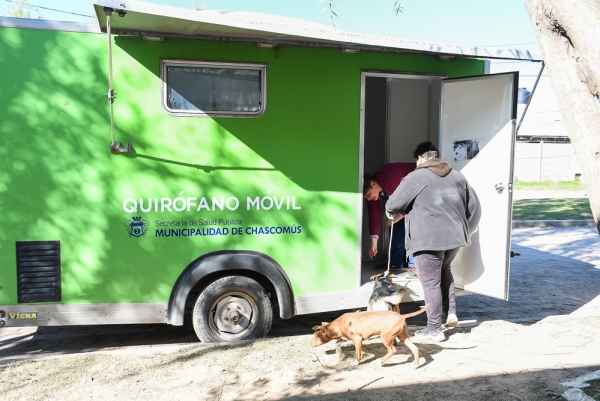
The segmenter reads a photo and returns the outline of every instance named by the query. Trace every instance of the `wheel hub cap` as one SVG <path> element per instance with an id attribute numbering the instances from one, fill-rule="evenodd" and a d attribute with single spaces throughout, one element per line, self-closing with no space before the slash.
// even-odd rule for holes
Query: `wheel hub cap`
<path id="1" fill-rule="evenodd" d="M 227 296 L 218 302 L 216 306 L 214 318 L 215 323 L 218 329 L 225 332 L 236 334 L 240 333 L 248 328 L 251 324 L 252 312 L 252 308 L 249 302 L 243 298 L 231 296 Z"/>

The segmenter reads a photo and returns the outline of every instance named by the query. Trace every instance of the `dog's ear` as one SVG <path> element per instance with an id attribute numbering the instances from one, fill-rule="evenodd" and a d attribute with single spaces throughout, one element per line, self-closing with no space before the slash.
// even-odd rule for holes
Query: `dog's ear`
<path id="1" fill-rule="evenodd" d="M 314 331 L 318 331 L 320 330 L 322 326 L 313 326 L 312 329 Z"/>
<path id="2" fill-rule="evenodd" d="M 322 325 L 323 327 L 328 325 L 331 323 L 327 322 L 322 322 Z"/>

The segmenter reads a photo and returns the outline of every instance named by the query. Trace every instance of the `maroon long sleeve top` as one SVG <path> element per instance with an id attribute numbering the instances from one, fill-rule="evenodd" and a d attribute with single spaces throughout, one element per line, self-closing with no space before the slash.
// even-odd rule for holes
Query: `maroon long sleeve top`
<path id="1" fill-rule="evenodd" d="M 385 165 L 376 171 L 374 175 L 374 179 L 381 187 L 384 193 L 388 196 L 392 194 L 400 184 L 402 179 L 411 172 L 415 170 L 415 163 L 404 163 L 399 162 L 395 163 L 390 163 Z M 378 238 L 381 226 L 381 216 L 379 202 L 384 202 L 384 199 L 380 196 L 383 194 L 380 193 L 377 200 L 367 201 L 367 207 L 369 218 L 369 232 L 371 237 Z"/>

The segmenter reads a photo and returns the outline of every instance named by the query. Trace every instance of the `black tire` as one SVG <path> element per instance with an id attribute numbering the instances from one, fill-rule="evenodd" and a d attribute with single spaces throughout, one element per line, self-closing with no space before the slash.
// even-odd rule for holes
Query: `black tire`
<path id="1" fill-rule="evenodd" d="M 252 279 L 242 276 L 227 276 L 213 282 L 202 291 L 196 301 L 193 312 L 193 325 L 197 336 L 203 342 L 224 342 L 265 337 L 272 326 L 273 312 L 270 301 L 262 286 Z"/>

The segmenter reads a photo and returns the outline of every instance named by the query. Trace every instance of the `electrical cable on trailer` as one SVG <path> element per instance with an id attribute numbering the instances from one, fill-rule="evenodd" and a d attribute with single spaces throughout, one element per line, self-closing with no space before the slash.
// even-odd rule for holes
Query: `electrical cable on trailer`
<path id="1" fill-rule="evenodd" d="M 115 93 L 113 87 L 112 64 L 112 54 L 111 31 L 111 16 L 114 10 L 108 7 L 104 7 L 104 12 L 106 16 L 106 20 L 108 44 L 108 58 L 109 80 L 109 84 L 108 99 L 110 107 L 111 140 L 110 147 L 112 153 L 132 153 L 132 145 L 129 141 L 126 148 L 121 147 L 121 143 L 115 141 L 114 130 L 114 119 L 113 106 L 115 97 Z"/>
<path id="2" fill-rule="evenodd" d="M 90 18 L 94 18 L 94 16 L 93 15 L 89 15 L 71 12 L 69 11 L 60 10 L 46 7 L 40 6 L 34 4 L 30 4 L 35 8 L 39 8 L 40 9 L 47 10 L 60 13 L 64 13 L 79 16 Z M 11 3 L 15 3 L 18 1 L 8 0 L 4 0 Z"/>

